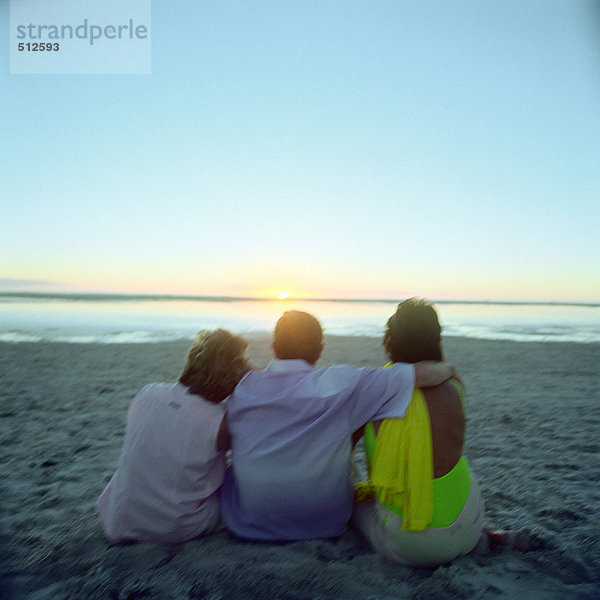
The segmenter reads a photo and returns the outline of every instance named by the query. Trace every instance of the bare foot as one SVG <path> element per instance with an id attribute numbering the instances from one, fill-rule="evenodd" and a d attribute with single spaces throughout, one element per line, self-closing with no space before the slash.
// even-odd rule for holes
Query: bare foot
<path id="1" fill-rule="evenodd" d="M 526 552 L 540 549 L 543 545 L 542 540 L 535 535 L 531 533 L 526 529 L 499 529 L 495 530 L 491 529 L 484 529 L 483 532 L 487 538 L 489 543 L 489 547 L 503 547 L 508 549 L 522 552 Z M 483 544 L 481 538 L 478 547 Z"/>

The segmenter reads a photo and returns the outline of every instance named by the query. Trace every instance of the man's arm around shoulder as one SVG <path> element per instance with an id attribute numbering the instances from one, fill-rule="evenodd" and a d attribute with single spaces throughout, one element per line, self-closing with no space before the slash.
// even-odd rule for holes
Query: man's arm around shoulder
<path id="1" fill-rule="evenodd" d="M 415 388 L 428 387 L 436 386 L 453 377 L 459 378 L 456 367 L 452 363 L 444 362 L 431 361 L 421 361 L 414 364 L 415 376 Z"/>

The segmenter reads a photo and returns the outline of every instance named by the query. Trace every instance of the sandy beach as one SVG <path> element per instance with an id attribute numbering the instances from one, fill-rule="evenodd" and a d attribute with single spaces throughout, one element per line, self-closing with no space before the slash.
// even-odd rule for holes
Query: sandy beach
<path id="1" fill-rule="evenodd" d="M 333 599 L 457 599 L 466 598 L 591 599 L 600 598 L 600 533 L 599 390 L 600 344 L 533 343 L 447 338 L 444 342 L 447 358 L 459 366 L 467 392 L 467 455 L 480 482 L 486 505 L 485 524 L 500 527 L 528 527 L 540 537 L 544 547 L 528 554 L 498 549 L 485 556 L 469 555 L 434 570 L 404 568 L 384 561 L 351 529 L 338 539 L 309 541 L 280 545 L 247 543 L 230 538 L 225 530 L 175 547 L 150 544 L 111 546 L 103 538 L 93 505 L 118 464 L 128 403 L 145 383 L 176 380 L 189 342 L 149 344 L 93 344 L 33 343 L 0 344 L 0 482 L 0 598 L 29 600 L 78 598 L 109 599 Z M 385 363 L 379 339 L 356 337 L 328 337 L 321 367 L 335 362 L 377 367 Z M 252 338 L 249 355 L 256 366 L 265 366 L 270 358 L 269 338 Z"/>

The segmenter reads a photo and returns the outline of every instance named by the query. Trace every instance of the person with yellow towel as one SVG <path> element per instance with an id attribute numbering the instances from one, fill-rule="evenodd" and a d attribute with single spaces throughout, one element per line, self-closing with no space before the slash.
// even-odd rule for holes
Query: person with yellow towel
<path id="1" fill-rule="evenodd" d="M 357 484 L 356 492 L 357 498 L 353 514 L 354 525 L 385 558 L 406 565 L 429 567 L 440 565 L 471 551 L 478 545 L 482 532 L 483 503 L 477 481 L 472 475 L 463 450 L 465 430 L 464 397 L 461 383 L 455 379 L 434 388 L 416 389 L 404 419 L 389 419 L 368 423 L 364 431 L 366 455 L 370 481 Z M 423 359 L 442 360 L 441 330 L 435 310 L 425 301 L 412 298 L 400 304 L 388 321 L 384 339 L 384 347 L 391 361 L 413 363 Z"/>

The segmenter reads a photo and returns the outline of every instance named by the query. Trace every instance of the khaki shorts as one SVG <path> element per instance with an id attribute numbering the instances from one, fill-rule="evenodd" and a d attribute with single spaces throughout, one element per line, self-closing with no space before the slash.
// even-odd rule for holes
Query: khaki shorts
<path id="1" fill-rule="evenodd" d="M 355 503 L 352 517 L 354 525 L 371 544 L 375 550 L 387 559 L 401 564 L 424 567 L 441 565 L 469 552 L 477 545 L 482 529 L 483 503 L 477 481 L 472 477 L 471 491 L 465 505 L 455 521 L 447 527 L 426 529 L 421 531 L 403 531 L 401 517 L 375 501 Z"/>

